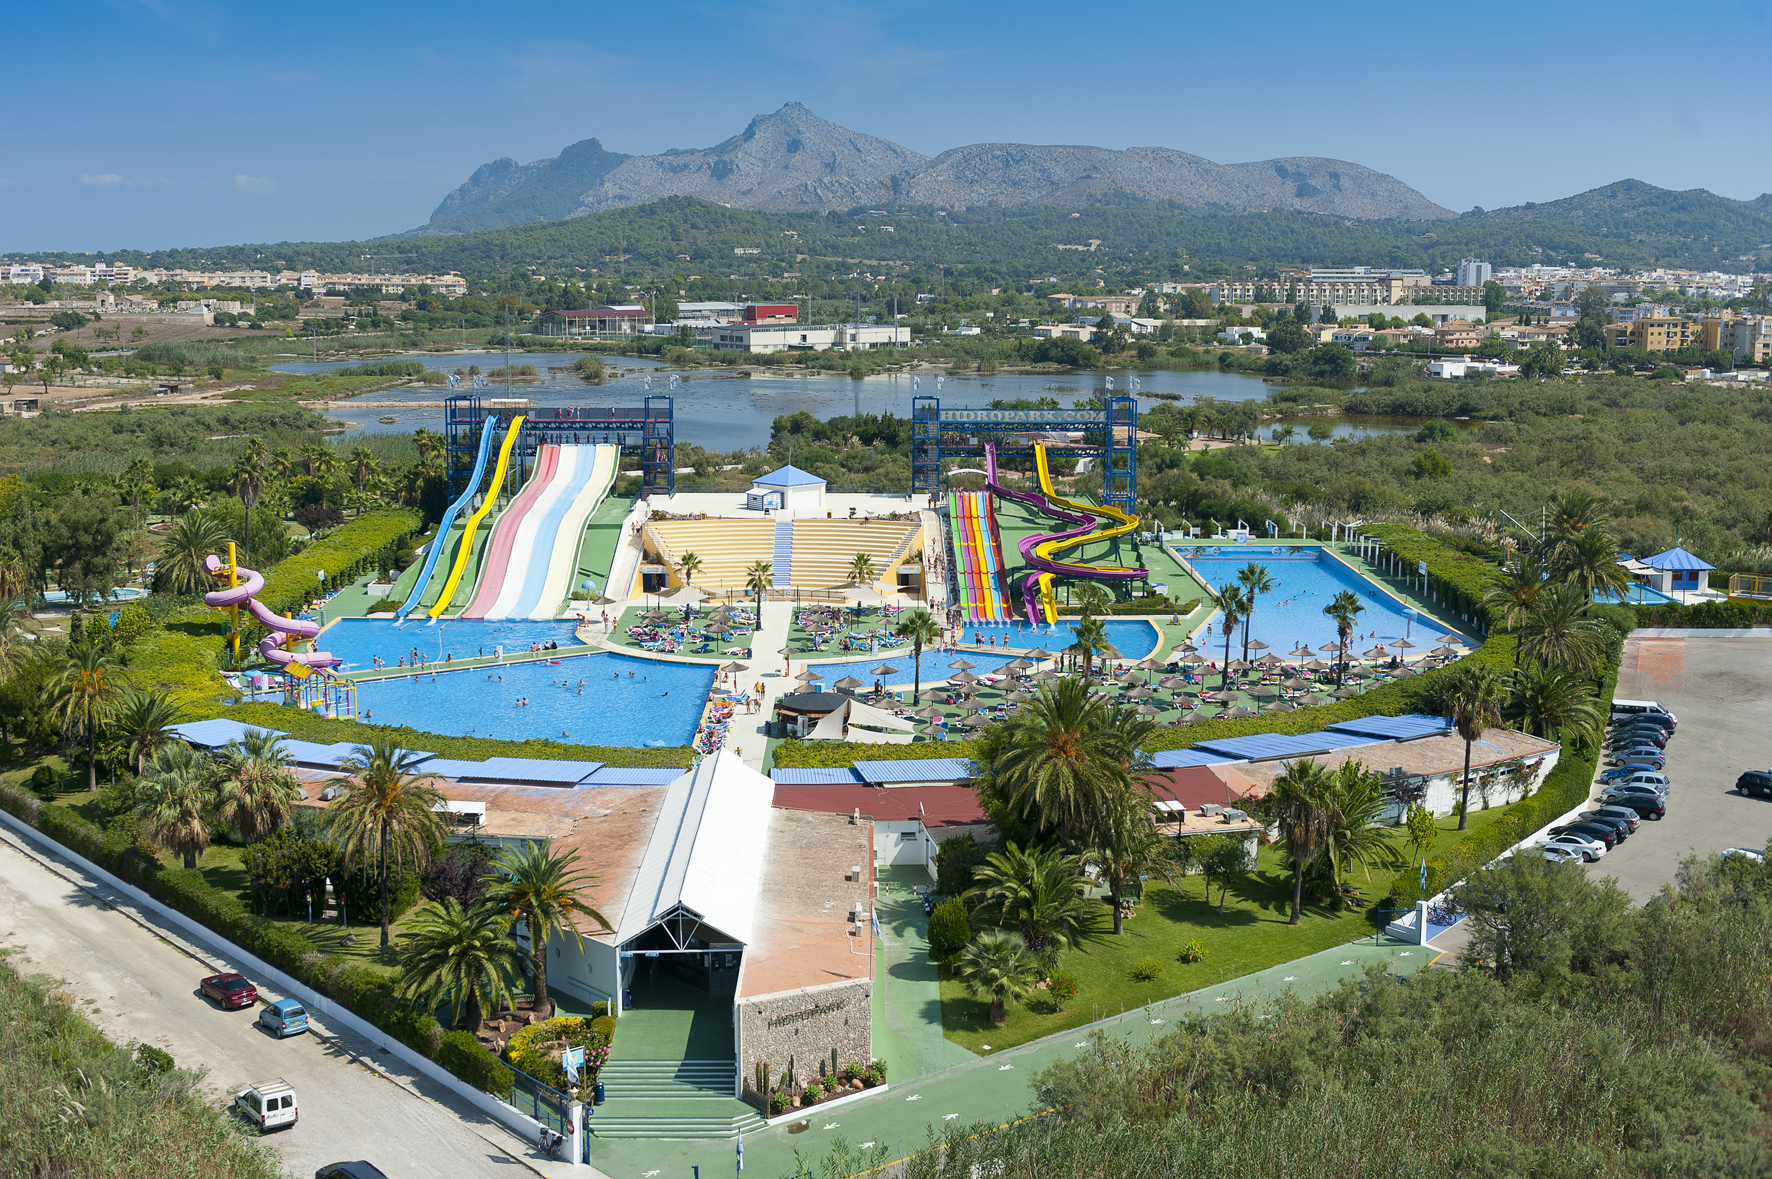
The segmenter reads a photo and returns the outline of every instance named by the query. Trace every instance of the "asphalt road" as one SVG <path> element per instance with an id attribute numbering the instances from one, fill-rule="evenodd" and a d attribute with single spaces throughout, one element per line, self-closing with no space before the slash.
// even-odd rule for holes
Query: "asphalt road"
<path id="1" fill-rule="evenodd" d="M 232 967 L 212 949 L 158 923 L 127 900 L 0 827 L 0 947 L 17 970 L 59 979 L 84 1013 L 116 1043 L 147 1042 L 170 1052 L 180 1066 L 207 1068 L 206 1086 L 221 1107 L 235 1090 L 255 1081 L 281 1076 L 294 1086 L 301 1118 L 296 1126 L 264 1136 L 293 1176 L 311 1176 L 322 1164 L 366 1157 L 393 1178 L 428 1176 L 518 1179 L 536 1172 L 566 1174 L 570 1168 L 531 1157 L 533 1150 L 470 1105 L 355 1035 L 326 1027 L 281 1041 L 258 1028 L 255 1009 L 227 1013 L 199 996 L 198 979 Z M 262 999 L 284 997 L 256 979 Z"/>
<path id="2" fill-rule="evenodd" d="M 1667 745 L 1666 770 L 1671 786 L 1666 818 L 1642 823 L 1637 832 L 1586 870 L 1599 877 L 1613 877 L 1638 903 L 1649 900 L 1674 878 L 1680 859 L 1690 854 L 1708 855 L 1732 847 L 1764 849 L 1772 838 L 1772 800 L 1738 795 L 1733 785 L 1742 770 L 1772 766 L 1772 638 L 1710 638 L 1655 639 L 1634 637 L 1628 639 L 1615 695 L 1620 698 L 1654 700 L 1678 717 L 1678 729 Z"/>

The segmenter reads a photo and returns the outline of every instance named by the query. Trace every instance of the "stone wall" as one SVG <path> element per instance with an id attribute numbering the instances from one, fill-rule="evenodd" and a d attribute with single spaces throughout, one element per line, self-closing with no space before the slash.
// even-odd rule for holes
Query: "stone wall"
<path id="1" fill-rule="evenodd" d="M 821 1075 L 820 1062 L 828 1065 L 834 1047 L 840 1064 L 855 1062 L 865 1064 L 871 1060 L 871 980 L 861 979 L 746 999 L 737 1005 L 739 1075 L 742 1083 L 752 1083 L 758 1061 L 769 1063 L 772 1085 L 779 1086 L 791 1059 L 799 1086 Z"/>

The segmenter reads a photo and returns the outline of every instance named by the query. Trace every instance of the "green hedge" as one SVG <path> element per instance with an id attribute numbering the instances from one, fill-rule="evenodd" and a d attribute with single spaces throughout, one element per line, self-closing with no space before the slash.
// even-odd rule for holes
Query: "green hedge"
<path id="1" fill-rule="evenodd" d="M 1411 569 L 1421 562 L 1426 562 L 1430 588 L 1451 611 L 1469 615 L 1489 626 L 1491 621 L 1482 601 L 1485 589 L 1499 580 L 1499 571 L 1493 563 L 1450 547 L 1407 525 L 1390 523 L 1360 526 L 1361 534 L 1379 539 Z"/>
<path id="2" fill-rule="evenodd" d="M 1163 595 L 1156 595 L 1123 602 L 1114 602 L 1105 608 L 1092 611 L 1098 616 L 1132 615 L 1136 616 L 1174 614 L 1185 616 L 1193 612 L 1200 604 L 1201 598 L 1179 599 Z M 1061 606 L 1056 611 L 1060 617 L 1076 617 L 1082 614 L 1081 606 Z"/>
<path id="3" fill-rule="evenodd" d="M 479 1043 L 470 1032 L 456 1031 L 443 1036 L 436 1060 L 458 1078 L 484 1091 L 507 1101 L 511 1098 L 514 1086 L 514 1074 L 499 1058 Z"/>
<path id="4" fill-rule="evenodd" d="M 296 739 L 324 743 L 345 741 L 366 742 L 375 734 L 391 737 L 404 748 L 428 751 L 451 759 L 478 760 L 499 756 L 562 760 L 591 760 L 624 767 L 689 768 L 694 752 L 687 746 L 659 748 L 608 747 L 570 744 L 547 740 L 508 741 L 434 734 L 406 727 L 364 724 L 353 720 L 331 720 L 294 708 L 270 703 L 250 703 L 221 708 L 214 715 L 235 719 L 247 724 L 286 732 Z"/>
<path id="5" fill-rule="evenodd" d="M 1718 629 L 1740 629 L 1772 625 L 1772 604 L 1729 600 L 1701 602 L 1693 605 L 1668 604 L 1638 604 L 1631 606 L 1639 626 L 1654 627 Z"/>
<path id="6" fill-rule="evenodd" d="M 419 510 L 399 508 L 367 512 L 336 529 L 295 556 L 277 564 L 265 574 L 265 587 L 258 600 L 278 614 L 295 614 L 320 595 L 323 590 L 348 584 L 363 572 L 391 567 L 398 547 L 421 528 L 423 521 Z M 325 574 L 324 586 L 316 574 L 323 570 Z"/>

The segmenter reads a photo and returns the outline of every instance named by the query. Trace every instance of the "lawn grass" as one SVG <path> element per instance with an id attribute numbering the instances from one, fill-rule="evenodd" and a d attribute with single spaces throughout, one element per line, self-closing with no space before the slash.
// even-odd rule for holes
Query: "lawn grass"
<path id="1" fill-rule="evenodd" d="M 347 911 L 348 924 L 341 924 L 335 915 L 322 920 L 323 898 L 316 897 L 313 923 L 308 923 L 304 906 L 294 906 L 287 915 L 274 909 L 264 916 L 272 922 L 288 926 L 308 939 L 324 955 L 338 954 L 370 962 L 380 962 L 379 914 L 373 909 L 361 913 Z M 214 843 L 205 851 L 198 861 L 198 870 L 210 885 L 236 895 L 250 909 L 256 912 L 257 899 L 251 892 L 242 859 L 245 847 L 230 843 Z M 410 924 L 431 904 L 421 897 L 402 917 L 390 925 L 390 945 L 397 950 Z M 350 945 L 345 942 L 347 935 L 355 940 Z M 171 861 L 163 855 L 162 860 L 170 865 Z"/>
<path id="2" fill-rule="evenodd" d="M 1076 979 L 1079 992 L 1060 1013 L 1043 994 L 1009 1007 L 1004 1024 L 991 1024 L 988 1001 L 970 997 L 944 966 L 940 986 L 944 1036 L 973 1052 L 997 1051 L 1157 1001 L 1204 988 L 1373 935 L 1373 918 L 1370 908 L 1336 913 L 1307 903 L 1299 927 L 1288 925 L 1293 879 L 1277 847 L 1262 847 L 1255 871 L 1232 883 L 1222 916 L 1218 910 L 1219 891 L 1215 883 L 1208 902 L 1204 879 L 1191 875 L 1176 888 L 1155 881 L 1148 885 L 1137 915 L 1124 923 L 1124 935 L 1114 937 L 1105 901 L 1096 930 L 1078 947 L 1063 954 L 1058 969 Z M 1350 880 L 1371 904 L 1388 896 L 1393 880 L 1416 869 L 1406 868 L 1400 873 L 1374 871 L 1369 882 L 1357 870 Z M 1429 857 L 1439 854 L 1459 839 L 1456 815 L 1437 820 L 1438 837 Z M 1160 975 L 1145 983 L 1131 977 L 1134 963 L 1153 958 L 1165 964 Z M 1207 954 L 1201 962 L 1184 965 L 1178 956 L 1184 944 L 1198 938 Z M 1500 807 L 1471 814 L 1470 829 L 1479 831 L 1505 813 Z"/>

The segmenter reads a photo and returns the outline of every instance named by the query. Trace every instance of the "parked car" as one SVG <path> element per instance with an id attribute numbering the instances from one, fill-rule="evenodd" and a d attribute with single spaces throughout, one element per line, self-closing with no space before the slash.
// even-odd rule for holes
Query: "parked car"
<path id="1" fill-rule="evenodd" d="M 281 1038 L 309 1031 L 308 1017 L 304 1007 L 295 999 L 285 999 L 266 1003 L 257 1021 Z"/>
<path id="2" fill-rule="evenodd" d="M 1646 762 L 1631 762 L 1624 765 L 1610 768 L 1603 770 L 1599 777 L 1601 782 L 1607 783 L 1621 780 L 1639 772 L 1654 772 L 1652 767 Z"/>
<path id="3" fill-rule="evenodd" d="M 1610 716 L 1614 721 L 1623 719 L 1647 716 L 1666 719 L 1671 724 L 1677 724 L 1677 717 L 1666 710 L 1657 702 L 1645 700 L 1614 699 L 1611 703 Z"/>
<path id="4" fill-rule="evenodd" d="M 1626 807 L 1606 805 L 1584 814 L 1581 819 L 1596 818 L 1605 818 L 1614 819 L 1625 822 L 1632 833 L 1636 831 L 1642 820 L 1636 812 Z"/>
<path id="5" fill-rule="evenodd" d="M 1644 819 L 1661 820 L 1666 814 L 1666 802 L 1663 797 L 1652 793 L 1636 793 L 1632 792 L 1614 795 L 1610 797 L 1603 796 L 1600 800 L 1604 805 L 1602 809 L 1628 809 Z"/>
<path id="6" fill-rule="evenodd" d="M 225 1010 L 251 1007 L 257 1003 L 257 993 L 254 985 L 240 974 L 231 972 L 210 976 L 201 980 L 200 988 L 204 996 L 213 1000 Z"/>
<path id="7" fill-rule="evenodd" d="M 1544 859 L 1552 863 L 1559 863 L 1582 862 L 1585 858 L 1583 852 L 1573 847 L 1553 844 L 1546 846 L 1543 850 Z"/>
<path id="8" fill-rule="evenodd" d="M 1666 793 L 1652 786 L 1617 786 L 1609 787 L 1601 792 L 1600 799 L 1606 804 L 1626 804 L 1635 799 L 1651 799 L 1665 808 L 1667 798 Z"/>
<path id="9" fill-rule="evenodd" d="M 1641 785 L 1646 785 L 1658 787 L 1665 792 L 1671 791 L 1671 781 L 1665 774 L 1652 771 L 1639 771 L 1621 779 L 1615 784 L 1624 786 Z"/>
<path id="10" fill-rule="evenodd" d="M 1607 761 L 1608 766 L 1620 766 L 1630 763 L 1639 763 L 1658 773 L 1665 768 L 1665 760 L 1657 753 L 1651 753 L 1640 750 L 1632 750 L 1627 753 L 1609 755 Z"/>
<path id="11" fill-rule="evenodd" d="M 1610 822 L 1589 821 L 1575 823 L 1552 829 L 1552 833 L 1558 835 L 1571 833 L 1585 835 L 1603 841 L 1609 850 L 1623 841 L 1626 836 L 1621 823 L 1616 825 Z"/>
<path id="12" fill-rule="evenodd" d="M 1729 848 L 1718 854 L 1723 858 L 1741 857 L 1758 864 L 1764 864 L 1764 853 L 1757 850 L 1745 848 Z"/>
<path id="13" fill-rule="evenodd" d="M 238 1113 L 257 1128 L 260 1133 L 296 1124 L 299 1116 L 296 1096 L 291 1086 L 284 1080 L 277 1078 L 251 1085 L 234 1095 L 234 1107 Z"/>
<path id="14" fill-rule="evenodd" d="M 1625 748 L 1635 745 L 1646 745 L 1664 749 L 1668 739 L 1667 733 L 1657 730 L 1632 729 L 1609 735 L 1607 744 L 1609 748 Z"/>
<path id="15" fill-rule="evenodd" d="M 316 1179 L 388 1179 L 384 1172 L 367 1161 L 360 1160 L 352 1162 L 340 1162 L 323 1166 L 316 1171 Z"/>
<path id="16" fill-rule="evenodd" d="M 1772 771 L 1749 770 L 1739 776 L 1735 785 L 1736 790 L 1745 795 L 1756 795 L 1764 797 L 1772 797 Z"/>
<path id="17" fill-rule="evenodd" d="M 1555 836 L 1546 842 L 1546 847 L 1572 848 L 1588 862 L 1593 862 L 1605 855 L 1608 848 L 1602 840 L 1578 833 L 1569 833 Z"/>
<path id="18" fill-rule="evenodd" d="M 1658 732 L 1670 736 L 1676 728 L 1670 718 L 1646 715 L 1616 720 L 1610 727 L 1611 732 L 1632 731 Z"/>

